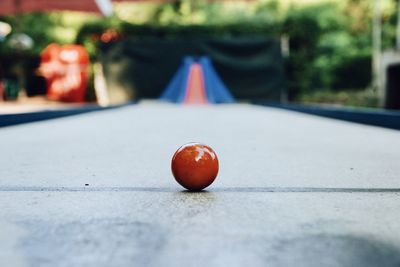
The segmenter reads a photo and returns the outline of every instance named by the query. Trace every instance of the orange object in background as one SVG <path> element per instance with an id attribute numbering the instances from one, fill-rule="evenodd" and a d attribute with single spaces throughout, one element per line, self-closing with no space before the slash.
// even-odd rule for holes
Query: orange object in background
<path id="1" fill-rule="evenodd" d="M 194 63 L 190 68 L 188 82 L 186 90 L 186 94 L 183 102 L 186 104 L 206 104 L 208 103 L 206 95 L 202 68 L 200 64 L 196 63 Z"/>
<path id="2" fill-rule="evenodd" d="M 41 62 L 40 71 L 46 79 L 47 89 L 47 97 L 52 100 L 67 102 L 84 102 L 88 81 L 88 76 L 89 56 L 85 48 L 80 45 L 65 45 L 61 46 L 56 44 L 51 44 L 43 50 L 41 57 Z"/>

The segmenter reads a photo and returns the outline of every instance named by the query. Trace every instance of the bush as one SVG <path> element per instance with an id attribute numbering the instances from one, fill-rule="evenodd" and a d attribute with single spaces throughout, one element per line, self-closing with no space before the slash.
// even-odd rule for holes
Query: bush
<path id="1" fill-rule="evenodd" d="M 282 0 L 265 0 L 239 4 L 234 8 L 227 11 L 221 2 L 178 0 L 162 4 L 141 4 L 132 8 L 142 15 L 141 8 L 146 8 L 146 17 L 143 22 L 129 23 L 123 21 L 116 16 L 105 19 L 88 19 L 77 32 L 76 42 L 85 45 L 93 60 L 98 56 L 97 47 L 103 33 L 110 29 L 118 34 L 113 39 L 128 36 L 139 38 L 149 38 L 204 37 L 222 37 L 272 35 L 287 35 L 290 40 L 290 54 L 287 60 L 287 85 L 290 99 L 297 100 L 303 95 L 310 95 L 319 90 L 326 91 L 336 91 L 368 87 L 371 79 L 371 27 L 372 5 L 370 0 L 317 1 L 312 5 L 295 4 L 286 10 Z M 23 31 L 35 40 L 35 47 L 27 54 L 37 54 L 50 42 L 65 42 L 68 38 L 61 39 L 63 32 L 54 32 L 64 26 L 66 21 L 71 21 L 54 14 L 28 14 L 20 17 Z M 383 48 L 393 48 L 397 18 L 395 1 L 385 0 L 383 4 Z M 10 54 L 12 49 L 3 42 L 0 46 L 0 56 Z M 16 16 L 5 16 L 1 19 L 15 25 Z"/>
<path id="2" fill-rule="evenodd" d="M 290 55 L 287 62 L 288 94 L 289 99 L 292 100 L 296 99 L 299 94 L 303 93 L 312 88 L 313 73 L 312 62 L 317 58 L 317 49 L 322 30 L 314 14 L 309 10 L 290 10 L 283 26 L 283 33 L 290 37 L 289 41 Z"/>
<path id="3" fill-rule="evenodd" d="M 332 73 L 333 78 L 332 87 L 334 90 L 338 90 L 358 88 L 367 88 L 369 85 L 372 78 L 371 67 L 371 62 L 372 60 L 371 55 L 355 55 L 357 56 L 349 57 L 345 58 L 335 69 Z"/>

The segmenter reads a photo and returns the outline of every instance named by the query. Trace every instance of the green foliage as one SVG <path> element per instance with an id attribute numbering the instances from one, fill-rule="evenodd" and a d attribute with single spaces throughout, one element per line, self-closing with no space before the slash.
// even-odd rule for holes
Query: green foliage
<path id="1" fill-rule="evenodd" d="M 335 105 L 343 106 L 364 107 L 378 107 L 378 99 L 376 95 L 373 91 L 367 90 L 355 90 L 354 89 L 345 91 L 343 90 L 339 91 L 321 90 L 312 92 L 308 92 L 301 95 L 298 99 L 299 102 L 308 103 L 328 104 Z"/>
<path id="2" fill-rule="evenodd" d="M 27 51 L 30 53 L 36 54 L 40 52 L 42 48 L 48 44 L 52 38 L 52 27 L 55 27 L 57 24 L 57 18 L 51 16 L 47 14 L 39 13 L 34 13 L 21 16 L 8 16 L 0 19 L 12 25 L 13 29 L 12 33 L 4 40 L 6 41 L 0 43 L 0 53 L 11 53 L 15 52 L 15 48 L 8 46 L 8 40 L 11 35 L 18 32 L 22 32 L 27 34 L 34 40 L 34 45 L 31 51 Z M 46 27 L 42 26 L 46 24 Z"/>
<path id="3" fill-rule="evenodd" d="M 288 60 L 289 95 L 292 100 L 301 99 L 301 95 L 311 94 L 315 91 L 323 90 L 333 90 L 359 88 L 367 88 L 371 80 L 371 7 L 368 1 L 348 0 L 342 5 L 330 3 L 321 4 L 289 10 L 285 24 L 285 31 L 291 39 L 291 54 Z"/>
<path id="4" fill-rule="evenodd" d="M 84 14 L 81 16 L 75 12 L 59 12 L 55 13 L 28 13 L 21 15 L 12 15 L 0 17 L 0 20 L 7 22 L 12 25 L 12 31 L 3 42 L 0 42 L 0 55 L 3 54 L 16 53 L 15 48 L 10 46 L 8 42 L 13 33 L 24 33 L 33 39 L 34 46 L 28 51 L 24 52 L 28 54 L 37 55 L 48 45 L 53 42 L 61 44 L 73 43 L 76 39 L 76 35 L 81 27 L 87 23 L 96 23 L 100 25 L 109 20 L 109 19 L 98 18 L 97 16 Z"/>
<path id="5" fill-rule="evenodd" d="M 222 1 L 217 1 L 199 0 L 195 1 L 191 0 L 178 0 L 156 6 L 151 17 L 147 22 L 151 24 L 164 25 L 178 25 L 209 24 L 213 25 L 220 24 L 237 24 L 249 22 L 253 24 L 259 23 L 266 24 L 276 23 L 276 21 L 280 19 L 279 5 L 279 1 L 275 0 L 265 1 L 258 1 L 255 3 L 237 2 L 233 4 L 225 3 Z"/>
<path id="6" fill-rule="evenodd" d="M 288 61 L 287 73 L 288 77 L 288 90 L 290 99 L 295 99 L 297 95 L 312 88 L 313 70 L 310 66 L 317 56 L 317 50 L 320 37 L 322 33 L 322 28 L 319 24 L 317 18 L 313 15 L 315 10 L 309 8 L 307 9 L 293 9 L 289 10 L 287 17 L 283 24 L 283 31 L 290 39 L 289 43 L 290 45 L 290 55 Z"/>
<path id="7" fill-rule="evenodd" d="M 19 17 L 9 16 L 0 19 L 15 26 L 19 18 L 21 31 L 31 36 L 35 43 L 33 50 L 25 52 L 36 56 L 49 42 L 66 43 L 75 42 L 84 44 L 93 58 L 98 56 L 97 49 L 103 33 L 110 30 L 118 33 L 118 37 L 150 38 L 201 37 L 220 37 L 272 35 L 277 36 L 284 35 L 290 38 L 290 54 L 287 60 L 287 73 L 289 94 L 292 100 L 301 100 L 303 95 L 313 95 L 319 91 L 332 92 L 355 88 L 363 89 L 368 87 L 371 79 L 371 41 L 373 1 L 359 0 L 325 0 L 315 1 L 311 4 L 297 4 L 301 1 L 292 1 L 293 6 L 282 0 L 234 1 L 183 0 L 174 0 L 162 4 L 149 2 L 135 4 L 119 3 L 112 18 L 105 18 L 82 15 L 77 16 L 73 13 L 27 14 Z M 382 0 L 383 14 L 382 18 L 383 32 L 382 44 L 384 48 L 394 47 L 397 18 L 396 11 L 398 0 Z M 6 41 L 0 43 L 0 55 L 10 55 L 15 52 Z"/>
<path id="8" fill-rule="evenodd" d="M 124 35 L 129 35 L 136 36 L 137 38 L 154 36 L 167 38 L 184 37 L 200 37 L 204 36 L 213 37 L 228 37 L 246 35 L 261 35 L 276 34 L 279 32 L 271 25 L 252 23 L 241 24 L 239 23 L 231 23 L 222 25 L 218 24 L 214 25 L 190 25 L 186 26 L 176 25 L 169 26 L 149 25 L 143 25 L 121 24 L 121 33 Z"/>

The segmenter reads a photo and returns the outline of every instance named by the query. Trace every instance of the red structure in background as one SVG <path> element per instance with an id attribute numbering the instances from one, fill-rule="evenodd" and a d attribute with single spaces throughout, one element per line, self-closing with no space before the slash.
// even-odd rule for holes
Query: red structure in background
<path id="1" fill-rule="evenodd" d="M 65 1 L 57 0 L 0 0 L 0 15 L 7 15 L 34 12 L 66 11 L 65 10 L 73 11 L 88 12 L 100 15 L 108 15 L 103 11 L 107 11 L 103 8 L 108 5 L 106 0 L 99 1 L 97 0 L 69 0 Z M 144 1 L 142 0 L 109 0 L 109 3 L 114 2 L 129 2 Z"/>
<path id="2" fill-rule="evenodd" d="M 183 103 L 186 104 L 207 104 L 208 102 L 206 94 L 202 68 L 200 64 L 196 63 L 195 63 L 190 66 L 189 72 L 189 76 L 187 85 L 186 90 L 186 94 Z"/>
<path id="3" fill-rule="evenodd" d="M 83 46 L 77 45 L 66 45 L 62 46 L 55 44 L 51 44 L 43 50 L 41 57 L 41 62 L 40 71 L 46 79 L 47 87 L 47 95 L 49 99 L 58 101 L 69 102 L 84 102 L 88 81 L 88 77 L 89 55 Z"/>
<path id="4" fill-rule="evenodd" d="M 56 11 L 68 10 L 75 11 L 92 12 L 100 14 L 100 10 L 95 0 L 71 0 L 67 1 L 45 0 L 0 0 L 0 14 L 5 15 L 22 13 L 31 12 Z"/>

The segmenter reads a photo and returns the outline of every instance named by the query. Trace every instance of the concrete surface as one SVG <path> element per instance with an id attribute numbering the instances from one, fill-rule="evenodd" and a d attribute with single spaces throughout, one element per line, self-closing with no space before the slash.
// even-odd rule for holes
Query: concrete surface
<path id="1" fill-rule="evenodd" d="M 145 102 L 138 105 L 107 111 L 0 129 L 0 266 L 299 266 L 400 266 L 400 132 L 386 129 L 321 118 L 288 111 L 240 104 L 208 107 L 183 107 L 159 103 Z M 220 175 L 207 192 L 187 193 L 174 181 L 170 172 L 170 159 L 179 145 L 191 141 L 200 141 L 208 144 L 216 150 L 220 160 Z"/>

